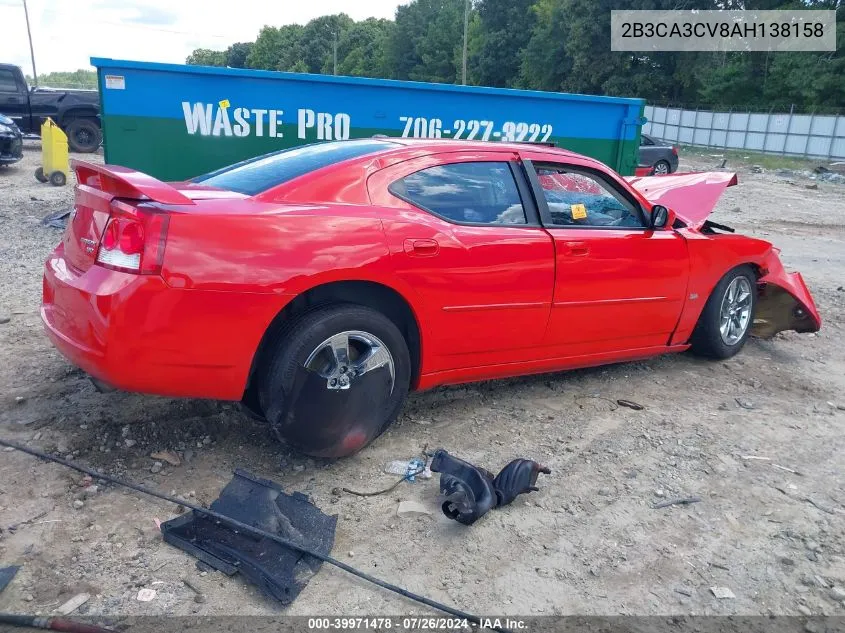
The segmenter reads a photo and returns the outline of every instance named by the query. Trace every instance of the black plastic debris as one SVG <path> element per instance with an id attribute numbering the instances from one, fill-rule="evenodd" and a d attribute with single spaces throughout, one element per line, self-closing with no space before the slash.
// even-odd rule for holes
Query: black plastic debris
<path id="1" fill-rule="evenodd" d="M 528 459 L 515 459 L 506 466 L 494 477 L 491 472 L 471 464 L 453 456 L 443 449 L 438 449 L 433 454 L 430 470 L 441 474 L 440 490 L 445 499 L 441 506 L 443 512 L 447 517 L 465 525 L 471 525 L 492 508 L 499 507 L 509 504 L 520 494 L 539 490 L 536 485 L 539 473 L 550 474 L 550 469 Z"/>
<path id="2" fill-rule="evenodd" d="M 72 212 L 72 209 L 65 209 L 60 211 L 48 214 L 41 221 L 42 225 L 47 226 L 52 228 L 65 229 L 67 224 L 68 219 Z"/>
<path id="3" fill-rule="evenodd" d="M 0 593 L 4 590 L 13 579 L 19 570 L 19 566 L 9 566 L 0 568 Z"/>
<path id="4" fill-rule="evenodd" d="M 430 470 L 441 474 L 440 481 L 440 490 L 445 499 L 441 505 L 443 513 L 449 518 L 465 525 L 471 525 L 493 507 L 497 506 L 497 498 L 493 485 L 493 474 L 453 456 L 443 449 L 438 449 L 433 454 Z"/>
<path id="5" fill-rule="evenodd" d="M 525 459 L 515 459 L 502 469 L 492 482 L 498 499 L 497 508 L 509 504 L 520 494 L 538 491 L 536 484 L 539 473 L 550 474 L 551 470 L 531 460 Z"/>
<path id="6" fill-rule="evenodd" d="M 292 603 L 323 563 L 319 559 L 299 552 L 266 538 L 243 532 L 196 511 L 161 524 L 164 540 L 195 557 L 203 563 L 230 576 L 239 573 L 269 596 L 284 604 Z M 329 555 L 333 546 L 337 517 L 324 514 L 301 493 L 286 494 L 275 482 L 258 478 L 243 470 L 236 470 L 233 477 L 209 509 L 286 539 L 320 554 Z"/>

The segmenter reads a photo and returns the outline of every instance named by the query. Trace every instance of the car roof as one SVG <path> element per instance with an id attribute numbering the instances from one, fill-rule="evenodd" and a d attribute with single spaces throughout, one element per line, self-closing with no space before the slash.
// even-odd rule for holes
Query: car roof
<path id="1" fill-rule="evenodd" d="M 520 152 L 533 151 L 556 155 L 562 158 L 573 158 L 592 163 L 601 164 L 594 159 L 547 143 L 514 142 L 444 139 L 424 139 L 378 136 L 376 138 L 385 142 L 385 150 L 377 151 L 376 155 L 393 163 L 421 155 L 466 151 L 491 151 Z"/>

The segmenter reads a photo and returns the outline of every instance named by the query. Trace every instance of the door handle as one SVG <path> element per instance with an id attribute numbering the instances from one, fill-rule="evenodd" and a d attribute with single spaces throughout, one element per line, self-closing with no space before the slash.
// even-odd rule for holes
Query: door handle
<path id="1" fill-rule="evenodd" d="M 8 103 L 20 103 L 20 98 L 16 97 L 8 97 L 6 101 Z"/>
<path id="2" fill-rule="evenodd" d="M 584 256 L 588 255 L 589 251 L 589 245 L 585 242 L 565 242 L 566 252 L 568 255 L 577 256 Z"/>
<path id="3" fill-rule="evenodd" d="M 439 250 L 439 245 L 437 241 L 432 239 L 409 239 L 404 240 L 404 249 L 407 254 L 414 256 L 423 257 L 434 256 L 438 254 Z"/>

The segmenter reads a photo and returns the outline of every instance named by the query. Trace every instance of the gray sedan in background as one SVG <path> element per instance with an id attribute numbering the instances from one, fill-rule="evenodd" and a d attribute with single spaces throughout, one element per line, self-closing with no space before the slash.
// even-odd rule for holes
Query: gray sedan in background
<path id="1" fill-rule="evenodd" d="M 639 167 L 650 167 L 655 175 L 660 175 L 672 173 L 677 170 L 679 161 L 677 147 L 669 143 L 646 134 L 641 134 L 641 141 L 639 149 Z"/>

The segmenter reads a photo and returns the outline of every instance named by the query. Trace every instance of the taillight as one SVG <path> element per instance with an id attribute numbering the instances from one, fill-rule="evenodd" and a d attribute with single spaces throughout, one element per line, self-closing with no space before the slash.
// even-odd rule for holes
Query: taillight
<path id="1" fill-rule="evenodd" d="M 674 154 L 676 157 L 678 154 L 678 149 L 676 146 L 672 146 L 671 150 L 672 154 Z"/>
<path id="2" fill-rule="evenodd" d="M 141 274 L 159 274 L 162 267 L 169 220 L 167 213 L 151 212 L 137 208 L 120 201 L 111 202 L 111 213 L 101 241 L 96 260 L 100 265 L 111 269 Z"/>

